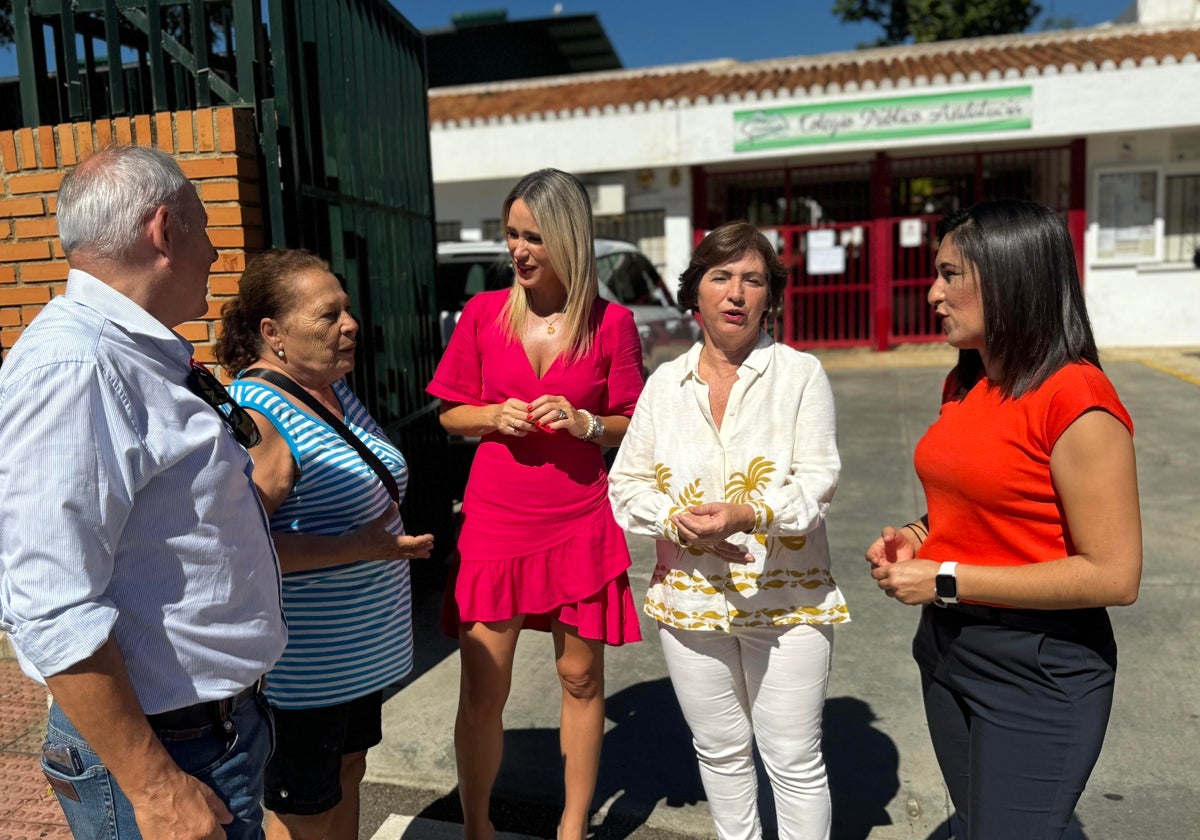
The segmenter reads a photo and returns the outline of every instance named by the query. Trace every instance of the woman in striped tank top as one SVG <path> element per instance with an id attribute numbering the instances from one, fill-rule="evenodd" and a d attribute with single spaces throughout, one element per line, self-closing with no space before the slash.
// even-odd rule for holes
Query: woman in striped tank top
<path id="1" fill-rule="evenodd" d="M 266 692 L 274 711 L 278 745 L 266 769 L 265 804 L 274 813 L 267 830 L 269 840 L 319 836 L 333 840 L 358 840 L 359 785 L 365 771 L 367 750 L 381 740 L 382 690 L 412 669 L 411 595 L 408 560 L 430 555 L 433 537 L 407 535 L 397 507 L 408 485 L 407 463 L 343 381 L 353 367 L 358 324 L 350 312 L 350 300 L 324 260 L 304 250 L 270 251 L 251 259 L 242 277 L 238 297 L 225 306 L 218 358 L 226 370 L 239 374 L 228 390 L 237 402 L 250 411 L 264 438 L 254 454 L 254 479 L 268 515 L 283 576 L 283 605 L 289 631 L 288 647 L 267 680 Z M 382 477 L 336 429 L 337 420 L 367 448 L 392 477 L 393 488 L 385 487 Z M 333 424 L 320 418 L 310 399 L 332 415 Z"/>

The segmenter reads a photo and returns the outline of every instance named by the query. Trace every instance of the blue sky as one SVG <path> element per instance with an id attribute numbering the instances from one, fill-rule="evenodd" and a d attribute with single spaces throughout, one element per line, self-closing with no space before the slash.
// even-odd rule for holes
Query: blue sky
<path id="1" fill-rule="evenodd" d="M 632 68 L 725 58 L 751 60 L 797 56 L 853 49 L 860 43 L 874 40 L 882 32 L 877 26 L 864 24 L 844 25 L 829 12 L 835 0 L 576 0 L 427 0 L 392 0 L 393 5 L 419 29 L 449 27 L 452 13 L 506 8 L 510 20 L 549 16 L 557 4 L 564 14 L 597 13 L 625 67 Z M 1091 26 L 1114 19 L 1129 5 L 1130 0 L 1040 0 L 1044 13 L 1059 18 L 1073 18 L 1079 26 Z M 15 54 L 11 48 L 0 50 L 0 77 L 15 76 Z"/>
<path id="2" fill-rule="evenodd" d="M 835 0 L 586 0 L 582 2 L 537 0 L 392 0 L 393 5 L 419 29 L 449 26 L 452 13 L 506 7 L 509 20 L 548 16 L 558 4 L 564 14 L 597 13 L 624 65 L 631 68 L 723 58 L 749 60 L 788 57 L 854 49 L 860 43 L 872 41 L 883 32 L 874 24 L 845 25 L 830 13 Z M 1130 0 L 1039 0 L 1045 15 L 1074 18 L 1079 26 L 1092 26 L 1113 19 L 1128 7 Z"/>

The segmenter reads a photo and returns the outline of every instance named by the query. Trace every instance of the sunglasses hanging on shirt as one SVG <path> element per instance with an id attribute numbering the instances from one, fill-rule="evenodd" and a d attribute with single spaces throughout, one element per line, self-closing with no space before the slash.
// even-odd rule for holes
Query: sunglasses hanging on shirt
<path id="1" fill-rule="evenodd" d="M 223 385 L 201 362 L 191 359 L 187 382 L 189 389 L 217 411 L 236 439 L 241 445 L 249 449 L 261 442 L 261 435 L 253 419 L 247 411 L 235 402 Z"/>

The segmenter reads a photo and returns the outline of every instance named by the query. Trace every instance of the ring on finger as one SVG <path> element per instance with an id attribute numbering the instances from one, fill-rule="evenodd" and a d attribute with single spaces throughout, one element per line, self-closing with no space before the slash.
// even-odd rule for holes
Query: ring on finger
<path id="1" fill-rule="evenodd" d="M 557 413 L 557 419 L 561 421 L 561 420 L 565 420 L 569 417 L 566 411 L 560 408 Z"/>

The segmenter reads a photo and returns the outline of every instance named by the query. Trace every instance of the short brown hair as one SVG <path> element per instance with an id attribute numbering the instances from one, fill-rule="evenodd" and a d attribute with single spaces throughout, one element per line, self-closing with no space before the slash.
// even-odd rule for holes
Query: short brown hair
<path id="1" fill-rule="evenodd" d="M 745 221 L 734 221 L 722 225 L 711 231 L 695 249 L 688 267 L 679 277 L 678 305 L 695 312 L 698 307 L 698 290 L 701 279 L 707 271 L 735 260 L 749 253 L 757 254 L 762 258 L 768 278 L 767 312 L 773 312 L 781 306 L 787 279 L 787 272 L 770 242 L 755 226 Z"/>

